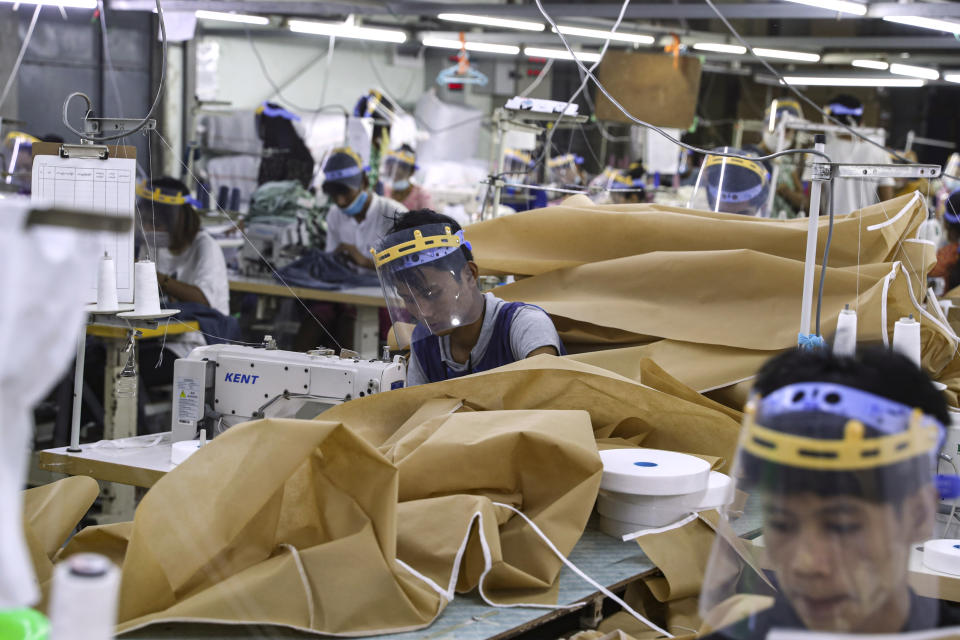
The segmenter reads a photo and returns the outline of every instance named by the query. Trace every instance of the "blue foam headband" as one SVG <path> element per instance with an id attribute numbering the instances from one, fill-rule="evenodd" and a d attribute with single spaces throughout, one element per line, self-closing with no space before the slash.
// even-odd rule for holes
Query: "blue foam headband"
<path id="1" fill-rule="evenodd" d="M 748 202 L 760 194 L 763 190 L 765 183 L 763 182 L 753 187 L 742 191 L 733 191 L 723 190 L 720 194 L 720 201 L 729 203 L 740 202 Z M 716 197 L 718 189 L 714 185 L 707 184 L 708 191 L 712 197 Z"/>
<path id="2" fill-rule="evenodd" d="M 960 215 L 950 213 L 945 211 L 944 214 L 944 220 L 952 224 L 960 224 Z"/>
<path id="3" fill-rule="evenodd" d="M 863 115 L 864 111 L 863 107 L 852 108 L 838 103 L 829 105 L 830 114 L 835 115 L 855 116 L 859 117 Z"/>
<path id="4" fill-rule="evenodd" d="M 300 121 L 301 119 L 299 116 L 285 109 L 272 107 L 267 103 L 263 103 L 261 107 L 263 115 L 264 114 L 271 117 L 281 117 L 291 121 Z"/>
<path id="5" fill-rule="evenodd" d="M 324 181 L 333 181 L 356 176 L 362 173 L 364 169 L 358 166 L 353 166 L 342 169 L 330 171 L 324 171 Z"/>
<path id="6" fill-rule="evenodd" d="M 888 435 L 899 433 L 908 429 L 913 409 L 907 405 L 858 389 L 833 383 L 817 382 L 804 382 L 785 386 L 764 397 L 759 403 L 758 423 L 771 417 L 795 413 L 818 412 L 840 416 L 849 420 L 857 420 Z M 922 417 L 925 423 L 937 426 L 942 441 L 945 431 L 944 426 L 936 419 L 926 414 Z"/>

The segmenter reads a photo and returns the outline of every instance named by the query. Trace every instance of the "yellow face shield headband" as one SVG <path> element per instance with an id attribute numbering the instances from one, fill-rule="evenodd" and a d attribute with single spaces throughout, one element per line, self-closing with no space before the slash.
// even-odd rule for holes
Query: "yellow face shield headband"
<path id="1" fill-rule="evenodd" d="M 706 163 L 704 168 L 708 168 L 712 166 L 719 166 L 725 163 L 729 166 L 738 166 L 749 170 L 757 174 L 764 183 L 767 179 L 767 174 L 765 170 L 759 163 L 742 158 L 734 157 L 727 157 L 711 155 L 707 157 Z"/>
<path id="2" fill-rule="evenodd" d="M 145 182 L 141 182 L 136 184 L 135 190 L 137 197 L 161 204 L 176 206 L 188 204 L 196 208 L 200 208 L 200 202 L 188 195 L 178 192 L 174 195 L 163 193 L 159 188 L 152 191 L 148 189 Z"/>
<path id="3" fill-rule="evenodd" d="M 380 267 L 394 261 L 419 252 L 430 251 L 447 254 L 460 247 L 463 242 L 462 233 L 452 234 L 449 227 L 444 227 L 445 233 L 441 235 L 423 236 L 420 230 L 414 230 L 414 239 L 403 242 L 378 252 L 371 249 L 376 267 Z"/>

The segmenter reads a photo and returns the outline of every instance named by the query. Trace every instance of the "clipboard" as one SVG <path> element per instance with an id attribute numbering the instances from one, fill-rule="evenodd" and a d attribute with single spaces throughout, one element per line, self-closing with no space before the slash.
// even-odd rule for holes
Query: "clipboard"
<path id="1" fill-rule="evenodd" d="M 119 303 L 134 303 L 135 219 L 136 147 L 127 145 L 83 145 L 40 142 L 34 144 L 32 149 L 33 161 L 31 200 L 34 207 L 92 213 L 123 220 L 122 231 L 103 231 L 98 244 L 99 255 L 108 255 L 113 258 L 117 271 L 117 294 Z M 97 282 L 95 276 L 90 283 L 87 295 L 88 303 L 97 300 Z"/>

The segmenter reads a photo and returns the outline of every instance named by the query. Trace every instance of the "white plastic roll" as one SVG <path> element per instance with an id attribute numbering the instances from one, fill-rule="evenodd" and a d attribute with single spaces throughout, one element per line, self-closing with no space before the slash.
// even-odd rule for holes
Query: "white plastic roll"
<path id="1" fill-rule="evenodd" d="M 119 308 L 116 280 L 116 267 L 113 258 L 106 255 L 100 260 L 98 275 L 97 304 L 97 309 L 101 311 L 111 311 Z"/>
<path id="2" fill-rule="evenodd" d="M 892 348 L 909 358 L 919 367 L 921 363 L 921 352 L 920 323 L 915 321 L 911 315 L 909 318 L 902 318 L 896 322 L 894 331 Z"/>
<path id="3" fill-rule="evenodd" d="M 937 539 L 925 542 L 923 546 L 923 564 L 933 570 L 960 576 L 960 539 Z"/>
<path id="4" fill-rule="evenodd" d="M 51 623 L 50 640 L 107 640 L 113 638 L 117 617 L 117 605 L 120 570 L 104 556 L 92 553 L 81 553 L 69 557 L 55 567 L 49 612 Z"/>
<path id="5" fill-rule="evenodd" d="M 160 314 L 159 290 L 155 264 L 154 262 L 144 260 L 135 263 L 135 313 L 141 315 Z"/>
<path id="6" fill-rule="evenodd" d="M 688 513 L 718 508 L 731 503 L 734 497 L 733 482 L 730 476 L 712 470 L 709 475 L 708 485 L 705 490 L 688 494 L 657 496 L 635 495 L 612 492 L 606 492 L 608 496 L 618 501 L 656 510 Z M 629 518 L 621 518 L 629 521 Z"/>
<path id="7" fill-rule="evenodd" d="M 658 496 L 684 494 L 705 491 L 709 484 L 710 465 L 705 461 L 694 456 L 665 450 L 636 448 L 638 449 L 614 449 L 599 452 L 604 466 L 600 489 L 608 491 L 638 495 Z"/>
<path id="8" fill-rule="evenodd" d="M 597 518 L 596 522 L 597 528 L 604 533 L 620 540 L 625 535 L 646 529 L 654 528 L 656 527 L 647 527 L 627 522 L 621 521 L 601 515 Z"/>
<path id="9" fill-rule="evenodd" d="M 841 310 L 833 343 L 833 354 L 841 356 L 852 356 L 855 354 L 857 342 L 857 316 L 855 311 L 848 308 Z"/>
<path id="10" fill-rule="evenodd" d="M 191 440 L 187 441 L 173 442 L 171 450 L 171 460 L 172 464 L 180 464 L 199 449 L 201 445 L 199 440 Z"/>
<path id="11" fill-rule="evenodd" d="M 647 504 L 638 504 L 618 499 L 619 494 L 601 492 L 598 497 L 596 508 L 598 513 L 602 516 L 613 520 L 634 525 L 634 530 L 647 527 L 661 527 L 677 521 L 689 514 L 689 510 L 661 507 L 654 498 Z"/>

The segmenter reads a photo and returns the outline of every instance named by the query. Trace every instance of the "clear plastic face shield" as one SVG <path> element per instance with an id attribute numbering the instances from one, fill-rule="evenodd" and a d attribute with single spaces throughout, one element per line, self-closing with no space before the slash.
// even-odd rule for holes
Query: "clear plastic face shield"
<path id="1" fill-rule="evenodd" d="M 21 191 L 29 191 L 31 187 L 32 171 L 32 145 L 39 140 L 28 134 L 17 132 L 10 132 L 5 138 L 2 158 L 3 162 L 3 181 L 8 185 L 13 185 Z"/>
<path id="2" fill-rule="evenodd" d="M 374 260 L 398 344 L 402 348 L 409 345 L 414 326 L 421 325 L 433 335 L 444 335 L 478 320 L 483 312 L 484 303 L 475 274 L 461 247 L 471 248 L 463 237 L 463 232 L 451 233 L 450 226 L 435 224 L 389 234 L 374 250 Z"/>
<path id="3" fill-rule="evenodd" d="M 611 166 L 606 166 L 603 171 L 595 176 L 589 181 L 588 186 L 591 193 L 591 198 L 595 204 L 604 204 L 612 202 L 612 198 L 609 191 L 613 181 L 621 173 L 617 169 Z"/>
<path id="4" fill-rule="evenodd" d="M 403 151 L 390 151 L 384 158 L 382 162 L 379 176 L 386 186 L 400 190 L 404 190 L 410 186 L 410 181 L 416 169 L 415 157 L 411 154 Z"/>
<path id="5" fill-rule="evenodd" d="M 835 383 L 807 382 L 788 385 L 748 403 L 732 474 L 737 488 L 747 493 L 761 512 L 762 536 L 752 541 L 737 538 L 735 515 L 728 511 L 721 514 L 699 601 L 704 633 L 718 630 L 732 640 L 764 637 L 771 627 L 835 633 L 895 633 L 905 629 L 916 631 L 937 626 L 938 605 L 934 600 L 918 601 L 907 584 L 911 550 L 931 538 L 937 505 L 935 460 L 944 432 L 943 425 L 922 411 L 864 391 Z"/>
<path id="6" fill-rule="evenodd" d="M 169 248 L 171 240 L 170 234 L 177 224 L 183 205 L 190 205 L 195 211 L 202 208 L 201 203 L 190 195 L 164 188 L 152 188 L 144 181 L 136 184 L 135 188 L 136 200 L 137 230 L 134 241 L 139 245 L 145 243 L 153 249 Z"/>
<path id="7" fill-rule="evenodd" d="M 763 217 L 767 215 L 767 207 L 770 184 L 770 176 L 763 164 L 743 158 L 709 155 L 702 164 L 695 185 L 695 189 L 688 206 L 695 209 L 726 213 Z M 750 155 L 746 151 L 729 147 L 725 147 L 714 151 L 743 155 Z"/>
<path id="8" fill-rule="evenodd" d="M 583 163 L 583 159 L 573 154 L 565 154 L 565 155 L 552 158 L 548 162 L 548 166 L 551 182 L 559 185 L 577 185 L 581 184 L 582 180 L 579 167 Z"/>
<path id="9" fill-rule="evenodd" d="M 533 173 L 529 171 L 533 164 L 533 158 L 529 153 L 513 149 L 507 149 L 504 153 L 504 166 L 505 180 L 508 182 L 521 183 L 525 183 L 533 179 Z"/>
<path id="10" fill-rule="evenodd" d="M 803 120 L 802 108 L 797 101 L 789 99 L 772 100 L 771 105 L 765 110 L 764 119 L 766 125 L 762 132 L 762 139 L 765 148 L 771 151 L 777 151 L 792 147 L 795 137 L 793 133 L 787 130 L 782 132 L 784 142 L 780 142 L 781 131 L 789 122 Z"/>

